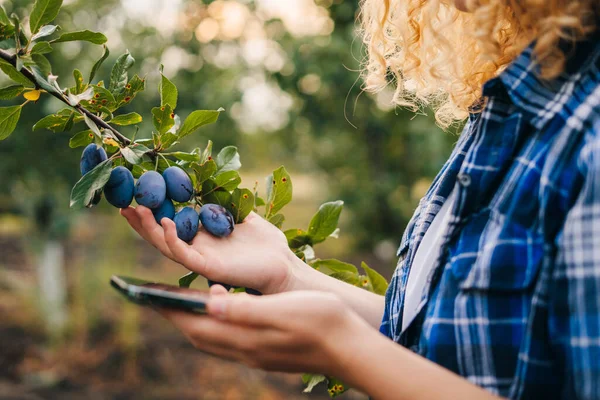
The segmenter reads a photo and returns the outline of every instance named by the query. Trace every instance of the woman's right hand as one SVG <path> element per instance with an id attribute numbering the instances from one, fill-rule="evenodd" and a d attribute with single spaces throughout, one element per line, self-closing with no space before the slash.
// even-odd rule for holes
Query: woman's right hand
<path id="1" fill-rule="evenodd" d="M 121 214 L 125 217 L 133 229 L 143 238 L 159 250 L 167 257 L 181 264 L 188 269 L 213 281 L 255 289 L 265 294 L 279 293 L 288 290 L 292 285 L 294 265 L 298 265 L 298 260 L 289 248 L 284 233 L 255 213 L 248 215 L 243 223 L 236 225 L 232 234 L 225 238 L 216 238 L 201 228 L 191 243 L 188 244 L 178 238 L 174 222 L 165 218 L 161 222 L 162 226 L 157 224 L 150 209 L 142 206 L 121 209 Z"/>

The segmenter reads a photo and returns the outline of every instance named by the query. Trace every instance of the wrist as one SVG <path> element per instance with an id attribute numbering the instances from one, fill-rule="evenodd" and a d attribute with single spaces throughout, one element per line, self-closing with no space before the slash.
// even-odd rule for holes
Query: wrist
<path id="1" fill-rule="evenodd" d="M 364 367 L 364 361 L 359 353 L 366 347 L 369 347 L 364 345 L 374 342 L 380 334 L 369 325 L 353 311 L 345 308 L 343 322 L 336 324 L 334 330 L 323 336 L 323 352 L 325 359 L 329 360 L 326 374 L 335 377 L 352 386 L 356 386 L 358 382 L 354 382 L 354 378 L 361 375 L 361 371 Z"/>
<path id="2" fill-rule="evenodd" d="M 301 260 L 290 250 L 287 256 L 287 269 L 288 273 L 285 281 L 281 286 L 279 293 L 303 290 L 308 290 L 315 289 L 314 283 L 320 273 Z"/>

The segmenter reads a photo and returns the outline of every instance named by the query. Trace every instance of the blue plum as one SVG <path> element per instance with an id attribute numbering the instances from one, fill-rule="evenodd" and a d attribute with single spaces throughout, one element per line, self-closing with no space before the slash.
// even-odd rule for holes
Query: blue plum
<path id="1" fill-rule="evenodd" d="M 186 242 L 190 242 L 195 236 L 197 232 L 199 226 L 199 222 L 198 213 L 191 207 L 185 207 L 176 213 L 173 220 L 176 226 L 177 236 L 182 240 Z"/>
<path id="2" fill-rule="evenodd" d="M 233 217 L 230 212 L 223 207 L 217 204 L 205 204 L 200 211 L 199 219 L 205 229 L 214 236 L 221 237 L 227 237 L 234 229 L 234 222 Z"/>
<path id="3" fill-rule="evenodd" d="M 103 161 L 107 160 L 107 153 L 103 148 L 98 146 L 94 143 L 87 146 L 84 150 L 81 157 L 80 164 L 80 170 L 82 175 L 85 175 Z"/>
<path id="4" fill-rule="evenodd" d="M 137 203 L 149 208 L 159 208 L 166 198 L 166 185 L 162 175 L 154 171 L 148 171 L 141 175 L 136 184 L 134 195 Z"/>
<path id="5" fill-rule="evenodd" d="M 166 183 L 167 193 L 167 197 L 177 202 L 188 202 L 194 193 L 192 181 L 188 175 L 183 169 L 174 166 L 166 169 L 162 175 Z"/>
<path id="6" fill-rule="evenodd" d="M 161 223 L 162 218 L 167 218 L 173 220 L 175 213 L 175 208 L 172 201 L 168 198 L 164 200 L 161 206 L 155 209 L 152 209 L 153 214 L 155 219 L 158 224 L 162 224 Z"/>
<path id="7" fill-rule="evenodd" d="M 109 179 L 104 188 L 104 193 L 108 202 L 112 205 L 118 208 L 127 208 L 132 202 L 134 194 L 134 179 L 132 173 L 126 168 L 122 166 L 118 166 L 112 170 Z"/>

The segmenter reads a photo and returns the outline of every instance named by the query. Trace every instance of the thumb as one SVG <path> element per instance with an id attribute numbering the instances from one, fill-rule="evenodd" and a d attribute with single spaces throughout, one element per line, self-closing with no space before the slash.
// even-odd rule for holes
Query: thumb
<path id="1" fill-rule="evenodd" d="M 281 318 L 281 314 L 285 307 L 278 302 L 268 298 L 277 296 L 251 296 L 245 293 L 241 293 L 228 296 L 219 296 L 211 297 L 208 302 L 207 307 L 208 314 L 216 318 L 234 323 L 241 324 L 259 326 L 274 326 Z"/>

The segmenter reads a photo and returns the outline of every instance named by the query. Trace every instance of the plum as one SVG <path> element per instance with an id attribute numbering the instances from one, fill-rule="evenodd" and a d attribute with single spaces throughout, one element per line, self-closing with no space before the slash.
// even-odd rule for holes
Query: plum
<path id="1" fill-rule="evenodd" d="M 175 222 L 177 234 L 178 238 L 186 242 L 190 242 L 194 238 L 196 234 L 198 229 L 199 223 L 198 213 L 191 207 L 185 207 L 175 214 L 173 221 Z"/>
<path id="2" fill-rule="evenodd" d="M 104 193 L 108 202 L 112 205 L 118 208 L 127 208 L 132 202 L 134 194 L 134 179 L 132 173 L 126 168 L 122 166 L 118 166 L 112 170 L 109 179 L 104 188 Z"/>
<path id="3" fill-rule="evenodd" d="M 172 201 L 167 197 L 159 208 L 152 209 L 153 214 L 157 223 L 161 225 L 162 218 L 167 218 L 173 220 L 175 213 L 175 209 Z"/>
<path id="4" fill-rule="evenodd" d="M 141 175 L 136 184 L 134 193 L 137 204 L 150 208 L 157 208 L 161 206 L 166 197 L 166 185 L 162 175 L 154 171 L 148 171 Z"/>
<path id="5" fill-rule="evenodd" d="M 99 164 L 107 159 L 107 153 L 102 147 L 98 146 L 94 143 L 87 146 L 84 150 L 81 157 L 80 164 L 80 170 L 82 175 L 86 174 L 93 169 Z"/>
<path id="6" fill-rule="evenodd" d="M 194 193 L 192 181 L 186 172 L 181 168 L 173 166 L 166 169 L 162 175 L 166 183 L 167 197 L 177 202 L 188 202 Z"/>
<path id="7" fill-rule="evenodd" d="M 200 211 L 199 219 L 205 229 L 214 236 L 221 237 L 227 237 L 234 229 L 234 222 L 233 217 L 229 211 L 223 207 L 217 204 L 205 204 Z"/>

